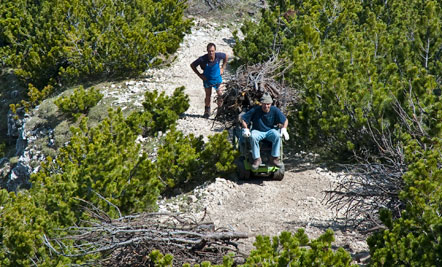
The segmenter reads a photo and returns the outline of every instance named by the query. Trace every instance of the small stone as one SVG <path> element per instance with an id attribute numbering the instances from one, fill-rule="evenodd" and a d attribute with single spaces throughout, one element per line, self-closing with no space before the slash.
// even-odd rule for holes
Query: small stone
<path id="1" fill-rule="evenodd" d="M 193 203 L 197 201 L 198 200 L 196 196 L 194 195 L 189 195 L 187 201 L 188 199 L 188 203 Z"/>

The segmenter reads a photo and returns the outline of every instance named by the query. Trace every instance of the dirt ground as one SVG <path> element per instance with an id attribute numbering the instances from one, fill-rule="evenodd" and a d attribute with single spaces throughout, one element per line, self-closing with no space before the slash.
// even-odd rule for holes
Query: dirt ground
<path id="1" fill-rule="evenodd" d="M 281 182 L 262 179 L 255 179 L 246 181 L 218 178 L 215 182 L 198 187 L 192 192 L 178 196 L 172 199 L 163 199 L 159 201 L 160 211 L 172 211 L 189 212 L 201 219 L 205 213 L 205 220 L 211 221 L 219 228 L 225 228 L 235 231 L 247 233 L 250 238 L 238 240 L 239 248 L 246 253 L 253 249 L 253 243 L 257 235 L 275 236 L 284 231 L 295 231 L 302 227 L 310 238 L 316 238 L 329 228 L 335 232 L 335 247 L 343 247 L 352 254 L 356 262 L 362 264 L 359 260 L 368 258 L 368 247 L 365 241 L 366 237 L 357 232 L 345 227 L 346 218 L 327 207 L 324 203 L 324 190 L 330 189 L 337 176 L 313 163 L 311 154 L 307 153 L 301 155 L 285 155 L 285 177 Z M 128 110 L 141 106 L 144 92 L 156 89 L 170 95 L 178 87 L 183 86 L 190 99 L 190 107 L 178 122 L 178 129 L 187 134 L 203 135 L 207 141 L 208 136 L 223 131 L 224 126 L 213 122 L 213 114 L 208 120 L 202 117 L 204 110 L 204 91 L 201 79 L 190 69 L 190 64 L 197 58 L 206 53 L 206 45 L 210 42 L 216 43 L 218 51 L 227 53 L 230 61 L 233 57 L 232 49 L 234 42 L 231 28 L 202 18 L 196 18 L 192 32 L 186 36 L 172 63 L 168 67 L 148 70 L 141 78 L 120 83 L 107 83 L 102 92 L 105 100 L 113 107 L 118 106 Z M 226 81 L 232 77 L 232 70 L 228 66 L 223 78 Z M 215 111 L 215 105 L 212 100 L 212 110 Z"/>
<path id="2" fill-rule="evenodd" d="M 330 209 L 323 202 L 324 195 L 323 191 L 329 189 L 337 176 L 304 160 L 301 165 L 299 160 L 307 158 L 308 154 L 304 155 L 289 155 L 285 161 L 286 168 L 285 177 L 282 181 L 274 181 L 262 179 L 255 179 L 246 181 L 230 180 L 219 178 L 214 183 L 197 188 L 194 192 L 174 199 L 162 200 L 159 205 L 162 210 L 183 211 L 191 211 L 200 216 L 206 211 L 206 218 L 214 222 L 217 227 L 224 227 L 237 231 L 248 233 L 250 238 L 239 241 L 240 249 L 247 251 L 253 250 L 253 243 L 256 235 L 265 235 L 274 236 L 283 231 L 294 231 L 303 227 L 310 238 L 316 238 L 329 228 L 335 232 L 335 247 L 343 247 L 353 255 L 357 263 L 360 258 L 368 257 L 368 247 L 365 241 L 366 237 L 357 232 L 345 227 L 345 218 Z M 202 19 L 197 19 L 191 34 L 186 36 L 174 62 L 169 68 L 165 69 L 148 71 L 147 76 L 153 78 L 144 80 L 144 85 L 152 89 L 164 90 L 170 95 L 176 87 L 184 85 L 190 98 L 190 108 L 179 121 L 178 129 L 186 133 L 207 136 L 223 130 L 223 125 L 214 124 L 213 115 L 208 120 L 202 117 L 204 110 L 204 92 L 201 79 L 193 73 L 190 67 L 191 62 L 205 53 L 206 44 L 213 41 L 217 46 L 217 51 L 226 52 L 232 60 L 233 55 L 232 50 L 233 43 L 232 32 L 227 28 L 212 22 Z M 227 81 L 232 74 L 229 68 L 223 79 Z M 212 101 L 212 110 L 216 106 Z"/>
<path id="3" fill-rule="evenodd" d="M 198 187 L 192 192 L 169 199 L 159 200 L 160 211 L 181 211 L 190 212 L 201 219 L 205 213 L 205 219 L 215 223 L 216 227 L 247 233 L 249 238 L 238 241 L 239 248 L 246 253 L 253 249 L 253 243 L 257 235 L 275 236 L 284 231 L 295 231 L 303 227 L 310 238 L 316 238 L 329 228 L 335 232 L 335 247 L 343 247 L 353 255 L 356 263 L 364 264 L 360 261 L 368 257 L 368 247 L 362 234 L 345 227 L 345 218 L 328 207 L 323 203 L 324 191 L 329 189 L 337 178 L 335 174 L 312 163 L 309 153 L 299 155 L 288 155 L 284 161 L 286 170 L 284 180 L 278 181 L 255 179 L 246 181 L 218 178 L 215 182 Z M 186 36 L 170 67 L 150 70 L 140 79 L 125 82 L 121 85 L 111 83 L 108 88 L 103 89 L 106 98 L 112 100 L 112 106 L 122 106 L 123 110 L 129 106 L 140 106 L 145 91 L 157 89 L 170 95 L 178 87 L 183 86 L 190 99 L 190 107 L 178 122 L 178 129 L 187 134 L 192 133 L 206 137 L 224 130 L 224 126 L 213 122 L 213 114 L 208 120 L 202 117 L 204 110 L 204 91 L 201 79 L 193 73 L 190 64 L 197 58 L 206 53 L 206 45 L 210 42 L 216 43 L 218 51 L 227 53 L 231 61 L 233 57 L 232 49 L 234 41 L 230 27 L 200 18 L 195 18 L 195 24 L 191 33 Z M 233 75 L 229 65 L 222 79 L 227 80 Z M 212 100 L 213 112 L 215 105 Z"/>

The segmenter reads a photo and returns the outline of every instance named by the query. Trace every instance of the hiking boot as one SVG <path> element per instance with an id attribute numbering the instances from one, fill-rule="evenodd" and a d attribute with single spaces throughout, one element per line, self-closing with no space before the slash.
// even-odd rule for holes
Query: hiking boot
<path id="1" fill-rule="evenodd" d="M 257 158 L 257 160 L 256 158 L 251 166 L 252 171 L 253 170 L 257 170 L 262 162 L 261 159 L 262 158 Z"/>
<path id="2" fill-rule="evenodd" d="M 205 119 L 209 118 L 210 114 L 210 107 L 205 107 L 205 111 L 203 117 L 203 118 L 207 118 Z"/>
<path id="3" fill-rule="evenodd" d="M 272 165 L 277 167 L 280 168 L 281 168 L 283 164 L 279 161 L 279 157 L 273 157 L 271 161 L 271 163 Z"/>

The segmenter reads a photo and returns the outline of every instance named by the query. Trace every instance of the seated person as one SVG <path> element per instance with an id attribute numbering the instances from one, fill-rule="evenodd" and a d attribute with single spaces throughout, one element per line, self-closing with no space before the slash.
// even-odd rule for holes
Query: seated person
<path id="1" fill-rule="evenodd" d="M 259 142 L 262 140 L 269 140 L 272 144 L 271 156 L 272 156 L 271 164 L 278 167 L 282 167 L 282 163 L 279 161 L 280 151 L 280 137 L 283 136 L 286 140 L 290 139 L 286 129 L 288 124 L 288 120 L 278 108 L 272 105 L 273 101 L 271 96 L 266 92 L 260 100 L 262 106 L 256 106 L 249 110 L 248 112 L 241 116 L 241 122 L 243 129 L 241 134 L 245 137 L 249 137 L 250 143 L 252 150 L 252 156 L 254 160 L 251 166 L 252 170 L 257 170 L 262 162 L 260 152 Z M 282 126 L 280 134 L 273 126 L 281 123 Z M 251 132 L 248 128 L 249 123 L 252 122 L 253 128 Z"/>

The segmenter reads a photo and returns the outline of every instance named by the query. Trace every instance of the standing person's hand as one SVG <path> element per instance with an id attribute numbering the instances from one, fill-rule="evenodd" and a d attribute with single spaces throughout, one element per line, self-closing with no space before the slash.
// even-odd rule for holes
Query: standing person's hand
<path id="1" fill-rule="evenodd" d="M 207 79 L 203 74 L 200 74 L 199 77 L 204 81 L 208 80 Z"/>
<path id="2" fill-rule="evenodd" d="M 221 68 L 220 71 L 220 75 L 223 75 L 224 71 L 224 68 Z"/>

